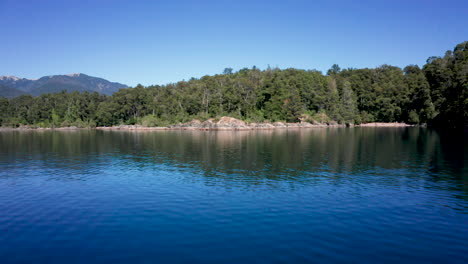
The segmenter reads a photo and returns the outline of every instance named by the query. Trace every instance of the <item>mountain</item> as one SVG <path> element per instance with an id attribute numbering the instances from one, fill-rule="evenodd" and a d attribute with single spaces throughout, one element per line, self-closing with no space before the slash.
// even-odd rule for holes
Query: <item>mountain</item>
<path id="1" fill-rule="evenodd" d="M 2 88 L 0 91 L 0 96 L 5 96 L 16 93 L 13 91 L 19 91 L 25 94 L 29 94 L 36 96 L 46 93 L 56 93 L 65 90 L 69 92 L 79 91 L 80 92 L 97 92 L 103 94 L 110 95 L 120 89 L 129 87 L 126 85 L 109 81 L 104 79 L 90 76 L 80 73 L 73 74 L 47 76 L 35 80 L 15 77 L 16 76 L 0 76 L 0 85 L 10 89 Z"/>
<path id="2" fill-rule="evenodd" d="M 23 78 L 19 78 L 15 76 L 0 76 L 0 85 L 7 87 L 16 89 L 24 92 L 29 91 L 32 87 L 33 89 L 34 81 L 36 80 L 27 79 Z"/>
<path id="3" fill-rule="evenodd" d="M 0 85 L 0 97 L 3 97 L 10 98 L 22 95 L 26 93 L 18 89 L 2 85 Z"/>

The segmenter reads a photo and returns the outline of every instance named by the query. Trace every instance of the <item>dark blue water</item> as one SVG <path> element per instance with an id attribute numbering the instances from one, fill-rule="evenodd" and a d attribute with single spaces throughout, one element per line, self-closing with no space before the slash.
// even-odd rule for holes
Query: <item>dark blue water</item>
<path id="1" fill-rule="evenodd" d="M 341 128 L 327 129 L 221 132 L 184 131 L 126 132 L 81 131 L 77 132 L 0 132 L 0 263 L 301 263 L 305 262 L 382 263 L 468 263 L 468 151 L 467 134 L 412 128 Z"/>

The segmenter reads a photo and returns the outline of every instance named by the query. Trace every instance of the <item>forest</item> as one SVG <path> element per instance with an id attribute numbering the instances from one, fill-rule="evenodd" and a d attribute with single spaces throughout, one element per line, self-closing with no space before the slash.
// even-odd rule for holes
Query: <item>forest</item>
<path id="1" fill-rule="evenodd" d="M 296 122 L 300 120 L 316 121 L 323 123 L 357 124 L 371 122 L 401 122 L 451 128 L 468 128 L 468 40 L 439 57 L 430 57 L 422 68 L 416 65 L 409 65 L 403 69 L 394 66 L 384 65 L 374 68 L 354 69 L 355 68 L 341 69 L 336 63 L 324 74 L 319 71 L 313 70 L 267 68 L 262 70 L 255 67 L 236 70 L 227 67 L 222 73 L 165 85 L 141 86 L 121 89 L 110 96 L 95 93 L 63 92 L 37 96 L 23 95 L 10 99 L 0 97 L 0 124 L 4 127 L 17 127 L 27 125 L 34 127 L 61 127 L 72 126 L 83 127 L 110 126 L 124 124 L 139 124 L 145 126 L 165 126 L 195 119 L 202 120 L 224 116 L 230 116 L 250 122 L 272 122 L 277 121 Z"/>

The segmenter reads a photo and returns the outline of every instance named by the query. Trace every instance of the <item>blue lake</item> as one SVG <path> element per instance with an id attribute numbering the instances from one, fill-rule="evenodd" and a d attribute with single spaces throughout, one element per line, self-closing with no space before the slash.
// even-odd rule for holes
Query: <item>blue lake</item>
<path id="1" fill-rule="evenodd" d="M 468 263 L 468 133 L 452 131 L 441 132 L 418 128 L 336 128 L 321 129 L 250 131 L 196 131 L 116 132 L 87 130 L 81 131 L 22 131 L 0 132 L 0 263 L 308 263 Z"/>

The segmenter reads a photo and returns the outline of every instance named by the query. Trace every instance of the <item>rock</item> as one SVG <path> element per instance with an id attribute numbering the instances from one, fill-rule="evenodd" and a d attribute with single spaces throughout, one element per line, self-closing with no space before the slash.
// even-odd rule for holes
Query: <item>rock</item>
<path id="1" fill-rule="evenodd" d="M 307 122 L 302 122 L 300 123 L 301 127 L 313 127 L 313 125 L 311 123 Z"/>
<path id="2" fill-rule="evenodd" d="M 122 125 L 110 127 L 96 127 L 96 129 L 103 130 L 121 130 L 142 131 L 165 130 L 172 129 L 195 130 L 240 130 L 263 129 L 288 128 L 309 128 L 332 127 L 342 127 L 347 126 L 333 121 L 327 124 L 314 121 L 312 123 L 302 120 L 296 123 L 291 123 L 277 122 L 271 123 L 267 122 L 263 123 L 247 123 L 243 121 L 232 117 L 224 116 L 218 120 L 211 118 L 203 122 L 197 119 L 184 123 L 180 123 L 176 125 L 172 125 L 167 127 L 146 127 L 139 125 Z M 399 127 L 414 126 L 402 123 L 369 123 L 367 124 L 356 125 L 356 126 L 369 127 Z M 27 126 L 22 126 L 18 128 L 0 128 L 2 130 L 21 130 L 36 129 L 41 130 L 43 129 Z M 66 127 L 62 128 L 55 128 L 59 130 L 74 130 L 80 128 L 74 127 Z M 45 128 L 43 130 L 47 130 L 51 128 Z"/>
<path id="3" fill-rule="evenodd" d="M 170 126 L 173 128 L 182 128 L 193 127 L 200 128 L 202 123 L 200 120 L 196 119 L 195 119 L 191 121 L 186 123 L 179 123 L 178 125 Z"/>
<path id="4" fill-rule="evenodd" d="M 216 123 L 217 127 L 246 127 L 246 123 L 245 122 L 235 118 L 224 116 Z"/>
<path id="5" fill-rule="evenodd" d="M 215 128 L 214 121 L 212 118 L 210 119 L 209 119 L 201 123 L 201 127 L 204 128 Z"/>
<path id="6" fill-rule="evenodd" d="M 287 127 L 285 123 L 281 122 L 274 122 L 272 125 L 275 127 Z"/>
<path id="7" fill-rule="evenodd" d="M 415 126 L 413 125 L 402 123 L 383 123 L 375 122 L 373 123 L 369 123 L 361 124 L 358 126 L 365 127 L 406 127 Z"/>
<path id="8" fill-rule="evenodd" d="M 274 128 L 275 126 L 270 123 L 250 123 L 249 125 L 252 129 L 256 128 L 261 129 L 265 129 Z"/>
<path id="9" fill-rule="evenodd" d="M 81 129 L 75 126 L 68 126 L 70 127 L 66 127 L 54 128 L 57 130 L 77 130 Z"/>

